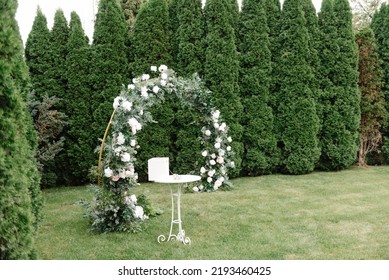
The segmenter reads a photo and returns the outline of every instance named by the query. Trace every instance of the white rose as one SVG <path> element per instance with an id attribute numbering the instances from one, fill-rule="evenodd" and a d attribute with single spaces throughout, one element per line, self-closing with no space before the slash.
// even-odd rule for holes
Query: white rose
<path id="1" fill-rule="evenodd" d="M 199 190 L 203 190 L 204 186 L 202 185 L 200 185 L 199 188 Z"/>
<path id="2" fill-rule="evenodd" d="M 137 199 L 135 194 L 133 194 L 130 196 L 130 200 L 135 204 L 137 203 Z"/>
<path id="3" fill-rule="evenodd" d="M 120 131 L 117 138 L 117 144 L 119 145 L 123 145 L 125 142 L 125 138 L 124 136 Z"/>
<path id="4" fill-rule="evenodd" d="M 220 164 L 224 163 L 224 158 L 219 156 L 216 160 L 216 162 Z"/>
<path id="5" fill-rule="evenodd" d="M 223 140 L 219 137 L 217 137 L 215 141 L 219 143 L 223 142 L 221 141 Z"/>
<path id="6" fill-rule="evenodd" d="M 158 69 L 161 73 L 162 72 L 168 69 L 166 65 L 160 65 Z"/>
<path id="7" fill-rule="evenodd" d="M 219 188 L 222 184 L 222 182 L 218 180 L 217 179 L 214 185 L 215 187 Z"/>
<path id="8" fill-rule="evenodd" d="M 216 164 L 215 160 L 211 160 L 210 163 L 211 165 L 215 165 Z"/>
<path id="9" fill-rule="evenodd" d="M 142 87 L 141 88 L 141 96 L 145 98 L 149 97 L 148 96 L 147 89 L 148 88 L 144 86 Z"/>
<path id="10" fill-rule="evenodd" d="M 119 177 L 123 179 L 126 178 L 125 171 L 123 170 L 124 171 L 120 171 L 119 176 Z"/>
<path id="11" fill-rule="evenodd" d="M 214 144 L 214 147 L 217 149 L 219 149 L 221 146 L 222 145 L 218 142 Z"/>
<path id="12" fill-rule="evenodd" d="M 225 151 L 221 149 L 218 151 L 219 156 L 224 156 L 225 155 Z"/>
<path id="13" fill-rule="evenodd" d="M 129 84 L 128 86 L 128 90 L 129 89 L 131 90 L 135 88 L 135 85 L 133 84 Z"/>
<path id="14" fill-rule="evenodd" d="M 155 66 L 151 66 L 150 68 L 152 72 L 156 72 L 157 71 L 157 67 Z"/>
<path id="15" fill-rule="evenodd" d="M 229 146 L 225 149 L 227 149 L 227 151 L 231 151 L 232 147 L 231 149 L 231 146 Z"/>
<path id="16" fill-rule="evenodd" d="M 209 154 L 208 153 L 205 149 L 202 153 L 202 156 L 205 157 Z"/>
<path id="17" fill-rule="evenodd" d="M 116 110 L 117 109 L 119 105 L 121 100 L 122 100 L 122 98 L 118 96 L 118 97 L 115 98 L 113 104 L 113 108 Z"/>
<path id="18" fill-rule="evenodd" d="M 109 167 L 105 169 L 104 168 L 104 173 L 105 177 L 109 177 L 108 178 L 112 176 L 113 172 Z"/>
<path id="19" fill-rule="evenodd" d="M 144 114 L 143 109 L 142 111 L 141 109 L 139 114 L 142 116 Z"/>
<path id="20" fill-rule="evenodd" d="M 148 74 L 143 74 L 142 76 L 142 80 L 148 80 L 150 77 L 150 75 Z"/>
<path id="21" fill-rule="evenodd" d="M 198 192 L 199 190 L 200 189 L 196 186 L 192 188 L 194 192 Z"/>
<path id="22" fill-rule="evenodd" d="M 216 157 L 217 156 L 213 153 L 211 156 L 211 158 L 215 159 Z"/>
<path id="23" fill-rule="evenodd" d="M 217 129 L 221 126 L 216 122 L 214 124 L 214 128 Z"/>
<path id="24" fill-rule="evenodd" d="M 228 142 L 232 142 L 232 138 L 230 137 L 228 137 L 227 140 Z"/>
<path id="25" fill-rule="evenodd" d="M 166 80 L 161 80 L 160 82 L 161 86 L 166 86 L 167 83 Z"/>
<path id="26" fill-rule="evenodd" d="M 126 152 L 127 153 L 123 153 L 121 157 L 121 161 L 124 162 L 129 162 L 131 158 L 130 154 Z"/>
<path id="27" fill-rule="evenodd" d="M 139 83 L 139 79 L 137 78 L 133 78 L 132 80 L 133 84 Z"/>
<path id="28" fill-rule="evenodd" d="M 160 89 L 158 86 L 154 86 L 153 88 L 153 92 L 156 93 L 158 93 Z"/>
<path id="29" fill-rule="evenodd" d="M 208 177 L 207 180 L 208 183 L 211 183 L 212 182 L 212 178 L 210 177 Z"/>
<path id="30" fill-rule="evenodd" d="M 137 140 L 133 139 L 130 141 L 130 144 L 133 148 L 136 144 L 136 141 Z"/>
<path id="31" fill-rule="evenodd" d="M 114 149 L 115 154 L 118 156 L 119 156 L 121 151 L 122 151 L 122 147 L 118 147 Z"/>
<path id="32" fill-rule="evenodd" d="M 143 207 L 139 206 L 136 206 L 134 212 L 135 219 L 136 218 L 143 219 L 144 217 L 144 212 Z"/>
<path id="33" fill-rule="evenodd" d="M 220 177 L 219 176 L 218 181 L 223 182 L 225 181 L 225 178 L 224 177 Z"/>
<path id="34" fill-rule="evenodd" d="M 230 164 L 231 167 L 234 168 L 235 168 L 235 164 L 233 160 Z"/>
<path id="35" fill-rule="evenodd" d="M 213 119 L 218 119 L 220 116 L 220 112 L 221 111 L 218 110 L 214 111 L 212 115 Z"/>
<path id="36" fill-rule="evenodd" d="M 216 172 L 215 170 L 211 170 L 207 173 L 209 177 L 213 177 Z"/>
<path id="37" fill-rule="evenodd" d="M 165 80 L 169 77 L 168 76 L 166 73 L 162 73 L 161 75 L 161 79 L 164 80 Z"/>
<path id="38" fill-rule="evenodd" d="M 206 130 L 205 133 L 206 136 L 210 136 L 211 135 L 211 131 L 210 130 Z"/>
<path id="39" fill-rule="evenodd" d="M 134 173 L 134 172 L 130 170 L 126 170 L 125 173 L 125 177 L 129 177 L 133 175 Z"/>
<path id="40" fill-rule="evenodd" d="M 122 103 L 123 110 L 124 109 L 126 111 L 131 111 L 132 107 L 132 103 L 126 100 Z"/>
<path id="41" fill-rule="evenodd" d="M 201 174 L 204 174 L 206 171 L 207 170 L 203 167 L 202 166 L 200 170 Z"/>

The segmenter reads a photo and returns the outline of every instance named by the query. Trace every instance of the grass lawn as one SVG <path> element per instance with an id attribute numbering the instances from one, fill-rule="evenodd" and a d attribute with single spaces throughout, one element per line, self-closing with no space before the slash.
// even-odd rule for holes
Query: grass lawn
<path id="1" fill-rule="evenodd" d="M 224 192 L 193 194 L 186 193 L 182 195 L 181 204 L 183 227 L 192 241 L 191 245 L 174 242 L 158 244 L 157 237 L 161 234 L 169 234 L 171 210 L 169 186 L 160 184 L 143 184 L 133 191 L 138 194 L 147 192 L 155 208 L 159 208 L 165 211 L 162 215 L 147 221 L 145 231 L 137 234 L 123 233 L 95 234 L 88 231 L 87 219 L 83 218 L 84 209 L 76 202 L 82 198 L 91 199 L 93 191 L 86 187 L 68 187 L 44 190 L 45 204 L 45 218 L 36 241 L 40 259 L 178 259 L 212 260 L 231 259 L 389 259 L 389 166 L 381 167 L 359 168 L 355 167 L 341 172 L 317 172 L 307 175 L 298 176 L 274 175 L 251 178 L 241 178 L 232 180 L 236 187 L 233 191 Z"/>

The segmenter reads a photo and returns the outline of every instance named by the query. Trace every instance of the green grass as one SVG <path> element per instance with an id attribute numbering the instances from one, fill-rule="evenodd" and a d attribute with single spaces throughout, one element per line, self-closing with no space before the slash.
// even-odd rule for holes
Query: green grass
<path id="1" fill-rule="evenodd" d="M 137 234 L 123 233 L 95 234 L 88 231 L 87 221 L 83 216 L 83 208 L 75 202 L 82 198 L 91 199 L 92 191 L 86 187 L 71 187 L 52 189 L 43 192 L 46 200 L 44 221 L 36 241 L 40 259 L 196 259 L 277 259 L 389 259 L 389 167 L 353 168 L 339 172 L 316 172 L 312 174 L 299 176 L 274 175 L 251 178 L 241 178 L 232 180 L 236 187 L 233 191 L 224 192 L 193 194 L 185 193 L 182 197 L 182 213 L 183 227 L 192 241 L 191 246 L 175 242 L 157 244 L 157 235 L 168 234 L 170 226 L 170 195 L 168 186 L 160 184 L 143 184 L 133 191 L 138 194 L 147 191 L 154 207 L 164 210 L 162 215 L 147 221 L 145 231 Z"/>

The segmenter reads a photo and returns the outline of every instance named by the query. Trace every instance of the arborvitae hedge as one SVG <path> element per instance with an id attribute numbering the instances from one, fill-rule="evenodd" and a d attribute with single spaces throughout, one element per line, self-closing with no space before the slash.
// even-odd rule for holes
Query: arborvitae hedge
<path id="1" fill-rule="evenodd" d="M 101 0 L 99 3 L 98 14 L 97 12 L 93 38 L 91 68 L 90 71 L 91 76 L 90 80 L 92 87 L 93 96 L 89 98 L 90 103 L 93 114 L 93 125 L 94 134 L 89 136 L 93 139 L 95 146 L 99 144 L 98 139 L 103 137 L 107 125 L 113 110 L 113 105 L 114 98 L 120 94 L 123 84 L 129 83 L 128 70 L 127 50 L 125 43 L 128 35 L 126 23 L 120 6 L 117 1 L 107 0 Z"/>
<path id="2" fill-rule="evenodd" d="M 383 82 L 382 89 L 384 93 L 386 106 L 386 111 L 389 111 L 389 39 L 389 4 L 382 4 L 379 10 L 374 15 L 372 21 L 371 26 L 374 32 L 377 41 L 379 58 L 381 59 L 381 66 L 383 71 L 383 75 L 382 82 Z M 384 144 L 383 148 L 384 154 L 384 161 L 389 164 L 389 118 L 388 118 L 385 126 L 382 131 L 384 138 Z"/>
<path id="3" fill-rule="evenodd" d="M 235 174 L 230 175 L 237 176 L 241 170 L 243 147 L 242 138 L 243 128 L 240 123 L 243 112 L 243 108 L 239 94 L 238 76 L 239 70 L 239 61 L 237 55 L 234 27 L 232 25 L 234 14 L 230 12 L 230 0 L 207 0 L 205 7 L 205 14 L 207 26 L 207 35 L 206 39 L 207 45 L 205 57 L 206 58 L 204 72 L 206 86 L 212 91 L 212 99 L 214 104 L 221 112 L 222 116 L 230 127 L 230 133 L 233 139 L 232 147 L 235 153 Z"/>
<path id="4" fill-rule="evenodd" d="M 24 61 L 22 44 L 15 16 L 17 5 L 16 0 L 3 0 L 0 9 L 0 42 L 2 54 L 0 58 L 0 259 L 27 259 L 36 258 L 36 252 L 34 246 L 34 235 L 38 225 L 42 203 L 39 187 L 39 176 L 33 156 L 36 142 L 36 135 L 33 131 L 31 119 L 26 108 L 26 103 L 29 79 L 27 67 Z"/>
<path id="5" fill-rule="evenodd" d="M 352 28 L 352 16 L 349 4 L 347 0 L 335 0 L 333 3 L 333 13 L 334 11 L 333 23 L 321 21 L 322 37 L 325 41 L 331 39 L 331 45 L 329 45 L 331 52 L 329 58 L 331 65 L 322 58 L 321 62 L 329 66 L 325 68 L 322 64 L 322 71 L 329 71 L 333 70 L 330 77 L 328 90 L 324 89 L 323 96 L 323 122 L 321 133 L 321 142 L 322 152 L 319 167 L 328 170 L 338 170 L 348 167 L 355 162 L 358 149 L 359 135 L 358 131 L 360 119 L 360 94 L 358 90 L 358 76 L 357 65 L 358 61 L 356 44 Z M 329 27 L 335 38 L 327 38 L 329 35 L 323 34 Z M 325 5 L 331 7 L 331 2 Z M 328 44 L 328 42 L 324 42 L 320 45 Z M 339 48 L 339 52 L 336 56 L 337 48 Z"/>
<path id="6" fill-rule="evenodd" d="M 162 64 L 170 66 L 172 60 L 170 50 L 171 50 L 169 25 L 168 8 L 165 0 L 151 0 L 142 5 L 137 17 L 131 39 L 133 61 L 131 68 L 133 72 L 133 76 L 138 76 L 144 73 L 150 73 L 150 66 L 158 66 Z M 160 156 L 169 157 L 171 166 L 174 167 L 174 160 L 173 147 L 174 139 L 171 138 L 176 129 L 173 125 L 174 117 L 174 112 L 177 106 L 177 101 L 172 97 L 168 97 L 163 104 L 155 105 L 150 111 L 154 120 L 158 123 L 151 123 L 137 135 L 140 147 L 139 154 L 137 158 L 136 168 L 141 180 L 146 179 L 147 165 L 147 159 Z"/>
<path id="7" fill-rule="evenodd" d="M 87 181 L 87 175 L 89 170 L 92 166 L 97 164 L 97 157 L 93 150 L 96 148 L 96 141 L 91 136 L 93 133 L 91 125 L 93 121 L 93 117 L 90 113 L 91 109 L 90 101 L 93 96 L 91 89 L 90 78 L 89 72 L 92 67 L 91 60 L 91 52 L 88 43 L 88 39 L 85 35 L 79 16 L 72 11 L 70 23 L 71 28 L 69 39 L 67 46 L 68 50 L 68 54 L 66 58 L 66 76 L 68 80 L 67 99 L 67 110 L 73 113 L 68 115 L 68 127 L 66 136 L 65 149 L 69 164 L 66 171 L 68 184 L 81 184 Z"/>
<path id="8" fill-rule="evenodd" d="M 50 54 L 51 49 L 50 44 L 50 32 L 47 26 L 47 22 L 46 18 L 39 7 L 38 7 L 36 16 L 33 23 L 31 31 L 28 36 L 25 47 L 25 53 L 26 61 L 28 65 L 29 69 L 32 86 L 32 88 L 35 92 L 37 97 L 41 99 L 46 93 L 48 88 L 51 88 L 52 83 L 46 73 L 51 69 Z"/>
<path id="9" fill-rule="evenodd" d="M 281 46 L 280 58 L 278 59 L 277 72 L 280 90 L 277 97 L 278 102 L 277 125 L 279 146 L 282 151 L 282 171 L 294 174 L 304 174 L 312 171 L 320 155 L 317 136 L 319 125 L 319 120 L 316 111 L 315 101 L 311 90 L 309 87 L 313 78 L 313 73 L 310 65 L 309 36 L 304 15 L 302 1 L 290 0 L 285 0 L 283 7 L 281 22 L 280 47 Z"/>
<path id="10" fill-rule="evenodd" d="M 239 81 L 241 98 L 244 106 L 244 116 L 242 120 L 244 128 L 243 140 L 245 149 L 242 166 L 244 174 L 253 175 L 265 174 L 273 171 L 279 160 L 279 153 L 277 147 L 274 128 L 274 119 L 272 109 L 269 105 L 269 90 L 271 79 L 271 54 L 269 48 L 269 43 L 268 30 L 265 11 L 261 2 L 254 0 L 244 0 L 242 9 L 238 26 L 238 51 L 240 54 L 240 77 Z"/>

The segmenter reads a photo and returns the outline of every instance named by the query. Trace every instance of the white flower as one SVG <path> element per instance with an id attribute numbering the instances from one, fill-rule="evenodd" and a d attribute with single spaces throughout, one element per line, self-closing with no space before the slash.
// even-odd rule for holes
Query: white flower
<path id="1" fill-rule="evenodd" d="M 138 122 L 138 120 L 134 118 L 130 118 L 128 121 L 128 123 L 131 127 L 132 129 L 132 133 L 135 134 L 136 134 L 137 131 L 142 129 L 142 125 Z"/>
<path id="2" fill-rule="evenodd" d="M 155 66 L 151 66 L 150 68 L 152 72 L 156 72 L 157 71 L 157 67 Z"/>
<path id="3" fill-rule="evenodd" d="M 219 131 L 224 131 L 226 127 L 226 123 L 222 123 L 219 128 Z"/>
<path id="4" fill-rule="evenodd" d="M 147 89 L 148 88 L 144 86 L 142 87 L 141 88 L 141 96 L 145 98 L 149 97 L 148 96 Z"/>
<path id="5" fill-rule="evenodd" d="M 168 76 L 166 73 L 162 73 L 161 75 L 161 79 L 164 80 L 165 80 L 169 77 Z"/>
<path id="6" fill-rule="evenodd" d="M 217 110 L 212 113 L 212 117 L 215 121 L 216 120 L 220 117 L 220 111 L 218 110 Z"/>
<path id="7" fill-rule="evenodd" d="M 133 78 L 132 81 L 134 84 L 139 83 L 139 79 L 137 78 Z"/>
<path id="8" fill-rule="evenodd" d="M 125 138 L 124 136 L 120 131 L 117 137 L 117 144 L 119 145 L 123 145 L 125 142 Z"/>
<path id="9" fill-rule="evenodd" d="M 221 146 L 222 145 L 218 142 L 214 144 L 214 147 L 217 149 L 219 149 Z"/>
<path id="10" fill-rule="evenodd" d="M 213 188 L 215 191 L 219 188 L 215 185 L 214 184 Z"/>
<path id="11" fill-rule="evenodd" d="M 215 170 L 211 170 L 207 173 L 209 177 L 213 177 L 215 175 L 216 171 Z"/>
<path id="12" fill-rule="evenodd" d="M 134 139 L 133 138 L 130 142 L 130 146 L 134 147 L 136 144 L 136 140 Z"/>
<path id="13" fill-rule="evenodd" d="M 217 156 L 216 162 L 220 164 L 224 163 L 224 158 L 219 156 L 218 158 Z"/>
<path id="14" fill-rule="evenodd" d="M 227 140 L 228 142 L 232 142 L 232 138 L 230 137 L 228 137 Z"/>
<path id="15" fill-rule="evenodd" d="M 153 88 L 153 92 L 156 93 L 158 93 L 160 89 L 158 86 L 154 86 Z"/>
<path id="16" fill-rule="evenodd" d="M 132 89 L 131 90 L 135 88 L 135 85 L 133 84 L 129 84 L 128 87 L 128 89 Z"/>
<path id="17" fill-rule="evenodd" d="M 135 206 L 134 214 L 135 218 L 144 219 L 144 212 L 143 207 L 139 206 Z"/>
<path id="18" fill-rule="evenodd" d="M 212 155 L 211 153 L 211 158 L 215 159 L 216 158 L 216 154 L 214 152 Z"/>
<path id="19" fill-rule="evenodd" d="M 219 188 L 222 184 L 222 182 L 218 180 L 217 179 L 214 185 L 215 187 Z"/>
<path id="20" fill-rule="evenodd" d="M 117 109 L 119 105 L 121 100 L 122 100 L 122 97 L 119 96 L 115 98 L 113 104 L 113 108 L 116 110 Z"/>
<path id="21" fill-rule="evenodd" d="M 198 192 L 199 190 L 200 189 L 196 186 L 195 186 L 192 188 L 194 192 Z"/>
<path id="22" fill-rule="evenodd" d="M 225 178 L 223 177 L 219 177 L 217 180 L 223 183 L 225 180 Z"/>
<path id="23" fill-rule="evenodd" d="M 217 129 L 221 126 L 216 122 L 214 124 L 214 128 Z"/>
<path id="24" fill-rule="evenodd" d="M 219 156 L 224 156 L 225 155 L 225 151 L 222 149 L 221 148 L 218 152 Z"/>
<path id="25" fill-rule="evenodd" d="M 121 157 L 121 161 L 124 162 L 129 162 L 131 158 L 131 155 L 130 154 L 126 152 L 127 153 L 123 153 Z"/>
<path id="26" fill-rule="evenodd" d="M 219 137 L 218 136 L 215 140 L 216 142 L 221 143 L 222 141 L 223 140 Z"/>
<path id="27" fill-rule="evenodd" d="M 115 175 L 111 177 L 111 180 L 115 182 L 116 182 L 121 178 L 117 175 Z"/>
<path id="28" fill-rule="evenodd" d="M 131 111 L 132 105 L 132 103 L 126 100 L 122 103 L 123 110 L 124 109 L 126 111 Z"/>
<path id="29" fill-rule="evenodd" d="M 233 150 L 232 149 L 231 146 L 227 146 L 226 150 L 229 151 Z"/>
<path id="30" fill-rule="evenodd" d="M 105 169 L 104 168 L 104 173 L 105 177 L 109 177 L 108 178 L 112 176 L 113 172 L 109 167 Z"/>
<path id="31" fill-rule="evenodd" d="M 161 86 L 166 86 L 167 83 L 166 80 L 161 80 L 160 82 Z"/>
<path id="32" fill-rule="evenodd" d="M 204 186 L 202 185 L 200 185 L 199 188 L 199 190 L 203 190 Z"/>
<path id="33" fill-rule="evenodd" d="M 209 154 L 208 153 L 205 149 L 202 153 L 202 156 L 205 157 Z"/>
<path id="34" fill-rule="evenodd" d="M 142 110 L 140 110 L 139 114 L 142 116 L 144 113 L 144 111 Z"/>
<path id="35" fill-rule="evenodd" d="M 137 199 L 135 194 L 133 194 L 130 196 L 130 200 L 135 204 L 137 203 Z"/>
<path id="36" fill-rule="evenodd" d="M 211 135 L 211 131 L 210 130 L 206 130 L 205 133 L 206 136 L 210 136 Z"/>
<path id="37" fill-rule="evenodd" d="M 125 177 L 129 177 L 133 175 L 134 175 L 134 174 L 133 170 L 126 170 L 125 173 Z"/>
<path id="38" fill-rule="evenodd" d="M 231 168 L 235 168 L 235 164 L 234 161 L 231 161 L 230 164 Z"/>
<path id="39" fill-rule="evenodd" d="M 121 151 L 122 151 L 122 147 L 118 146 L 120 147 L 115 148 L 114 151 L 117 156 L 119 156 Z"/>
<path id="40" fill-rule="evenodd" d="M 217 164 L 216 163 L 215 160 L 210 160 L 210 164 L 213 165 Z"/>
<path id="41" fill-rule="evenodd" d="M 143 74 L 141 79 L 144 80 L 148 80 L 150 77 L 150 75 L 148 74 Z"/>
<path id="42" fill-rule="evenodd" d="M 160 65 L 158 69 L 161 73 L 162 72 L 168 69 L 166 65 Z"/>
<path id="43" fill-rule="evenodd" d="M 200 170 L 201 174 L 204 174 L 206 171 L 207 170 L 203 167 L 202 166 Z"/>
<path id="44" fill-rule="evenodd" d="M 208 183 L 211 183 L 212 182 L 212 178 L 210 177 L 208 177 L 207 180 Z"/>
<path id="45" fill-rule="evenodd" d="M 119 177 L 123 179 L 126 178 L 125 171 L 123 170 L 119 172 Z"/>

